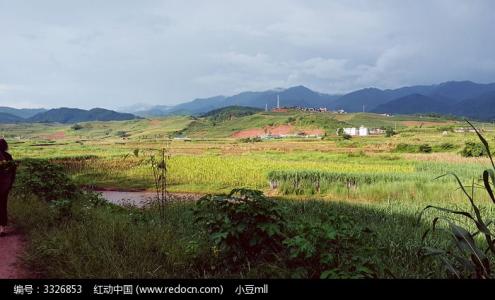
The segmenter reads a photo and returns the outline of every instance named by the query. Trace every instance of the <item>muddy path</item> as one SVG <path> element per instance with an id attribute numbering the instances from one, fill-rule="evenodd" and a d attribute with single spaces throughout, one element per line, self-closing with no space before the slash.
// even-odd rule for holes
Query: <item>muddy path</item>
<path id="1" fill-rule="evenodd" d="M 15 229 L 10 229 L 6 236 L 0 237 L 0 279 L 19 279 L 34 278 L 23 266 L 21 262 L 20 257 L 24 252 L 26 242 L 23 234 Z"/>
<path id="2" fill-rule="evenodd" d="M 31 273 L 23 267 L 20 257 L 24 252 L 26 244 L 25 236 L 19 231 L 14 228 L 10 228 L 5 237 L 0 237 L 0 279 L 17 279 L 36 278 Z M 156 193 L 147 191 L 127 191 L 105 190 L 98 190 L 107 201 L 115 204 L 124 206 L 129 205 L 139 207 L 143 207 L 148 205 L 156 199 Z M 203 196 L 202 194 L 188 193 L 169 193 L 169 196 L 172 201 L 196 201 Z"/>

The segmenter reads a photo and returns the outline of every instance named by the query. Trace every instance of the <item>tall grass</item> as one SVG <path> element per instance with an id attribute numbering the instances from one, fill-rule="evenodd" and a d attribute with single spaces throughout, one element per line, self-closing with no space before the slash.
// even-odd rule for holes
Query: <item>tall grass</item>
<path id="1" fill-rule="evenodd" d="M 220 267 L 216 251 L 193 221 L 192 208 L 195 203 L 172 203 L 167 206 L 165 222 L 159 221 L 159 212 L 154 208 L 145 210 L 107 205 L 93 206 L 81 200 L 73 204 L 71 219 L 59 219 L 55 208 L 33 197 L 22 198 L 14 195 L 11 202 L 11 213 L 15 221 L 28 235 L 29 246 L 25 258 L 26 266 L 36 271 L 40 277 L 47 278 L 270 278 L 290 278 L 298 270 L 283 268 L 277 265 L 251 265 L 249 269 L 244 268 L 233 273 L 225 268 Z M 434 216 L 427 213 L 419 231 L 414 225 L 417 214 L 426 202 L 388 202 L 369 204 L 354 204 L 314 200 L 304 201 L 279 199 L 285 219 L 292 224 L 304 223 L 315 224 L 325 223 L 330 218 L 343 216 L 352 220 L 359 226 L 369 228 L 372 233 L 363 241 L 365 247 L 370 247 L 369 258 L 384 268 L 377 273 L 379 278 L 389 278 L 393 275 L 398 278 L 441 278 L 445 276 L 439 267 L 441 263 L 420 260 L 416 253 L 421 246 L 421 230 L 426 230 Z M 426 239 L 426 244 L 432 247 L 443 247 L 449 244 L 448 235 L 437 239 Z M 493 209 L 489 215 L 495 216 Z M 460 203 L 459 207 L 468 207 Z"/>

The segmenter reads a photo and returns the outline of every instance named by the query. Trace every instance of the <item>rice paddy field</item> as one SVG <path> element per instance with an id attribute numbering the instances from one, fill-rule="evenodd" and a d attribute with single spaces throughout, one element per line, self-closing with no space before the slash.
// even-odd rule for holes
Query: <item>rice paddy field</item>
<path id="1" fill-rule="evenodd" d="M 398 116 L 391 117 L 369 114 L 348 114 L 344 115 L 288 113 L 272 116 L 270 112 L 258 114 L 216 124 L 205 119 L 188 117 L 175 117 L 118 122 L 93 122 L 80 124 L 82 128 L 75 130 L 73 126 L 60 124 L 0 125 L 0 133 L 10 141 L 12 156 L 21 161 L 27 158 L 45 159 L 62 167 L 75 183 L 86 188 L 128 191 L 152 190 L 154 185 L 149 157 L 164 148 L 167 154 L 167 182 L 169 191 L 187 193 L 223 193 L 239 187 L 257 189 L 287 206 L 293 216 L 300 208 L 305 218 L 314 219 L 325 211 L 334 210 L 367 225 L 377 234 L 375 248 L 383 252 L 372 257 L 393 272 L 395 278 L 436 278 L 446 276 L 437 262 L 419 260 L 416 255 L 422 234 L 435 215 L 429 213 L 420 229 L 412 226 L 420 211 L 429 204 L 458 209 L 471 209 L 453 176 L 440 177 L 448 173 L 455 173 L 466 186 L 480 182 L 481 175 L 490 163 L 487 157 L 464 157 L 459 154 L 467 142 L 478 142 L 476 134 L 471 132 L 455 132 L 457 128 L 468 127 L 463 121 L 430 117 Z M 287 124 L 291 122 L 296 128 L 321 128 L 327 132 L 323 138 L 295 138 L 273 139 L 251 142 L 233 138 L 232 134 L 239 130 Z M 398 133 L 390 137 L 383 135 L 344 139 L 335 133 L 340 126 L 362 126 L 374 127 L 391 127 Z M 95 269 L 83 271 L 73 265 L 69 267 L 58 262 L 48 269 L 38 266 L 46 276 L 85 277 L 89 273 L 111 277 L 116 274 L 98 273 Z M 475 193 L 479 205 L 491 218 L 495 217 L 495 210 L 486 193 Z M 485 137 L 495 147 L 495 127 L 491 124 L 479 124 Z M 255 272 L 247 274 L 222 274 L 218 276 L 262 277 L 266 276 L 287 277 L 287 273 L 268 274 Z M 151 276 L 143 271 L 141 275 L 147 277 L 181 277 L 170 268 Z M 194 235 L 194 229 L 187 227 L 185 235 Z M 30 255 L 39 255 L 34 244 Z M 378 277 L 389 277 L 388 271 Z M 427 151 L 418 150 L 426 144 Z M 174 139 L 177 135 L 188 139 Z M 75 257 L 85 253 L 72 253 Z M 178 262 L 187 258 L 177 257 Z M 69 272 L 61 274 L 63 268 Z M 193 272 L 190 276 L 201 276 Z M 432 270 L 432 263 L 438 269 Z"/>
<path id="2" fill-rule="evenodd" d="M 455 181 L 445 178 L 434 180 L 440 176 L 452 171 L 465 180 L 477 179 L 489 162 L 487 158 L 465 158 L 458 154 L 465 142 L 477 140 L 475 133 L 455 133 L 450 131 L 446 134 L 445 127 L 455 128 L 452 121 L 437 121 L 438 125 L 428 119 L 428 126 L 421 128 L 419 121 L 397 121 L 402 124 L 409 122 L 412 126 L 401 125 L 397 135 L 388 138 L 384 136 L 354 137 L 350 140 L 344 140 L 331 131 L 323 140 L 303 138 L 295 139 L 279 139 L 253 143 L 246 143 L 229 137 L 219 138 L 199 138 L 188 141 L 170 139 L 171 134 L 184 128 L 193 121 L 186 117 L 173 117 L 161 120 L 143 120 L 123 122 L 98 122 L 85 124 L 81 130 L 72 130 L 70 125 L 3 125 L 0 130 L 14 138 L 11 142 L 11 151 L 17 159 L 30 158 L 44 158 L 64 166 L 69 173 L 79 184 L 97 188 L 124 190 L 144 190 L 153 188 L 152 176 L 146 159 L 157 150 L 165 148 L 168 154 L 169 186 L 171 191 L 208 193 L 223 192 L 236 187 L 256 188 L 268 193 L 287 194 L 273 188 L 271 174 L 291 173 L 295 176 L 315 172 L 337 176 L 351 176 L 359 182 L 349 191 L 342 192 L 343 180 L 326 180 L 318 191 L 308 189 L 298 194 L 311 195 L 338 200 L 342 197 L 364 201 L 382 201 L 392 198 L 415 201 L 418 195 L 436 185 L 443 186 Z M 396 150 L 398 144 L 418 145 L 427 144 L 433 148 L 431 153 L 403 153 Z M 388 186 L 406 186 L 412 188 L 397 196 L 394 192 L 389 195 L 378 190 L 381 184 Z M 380 125 L 372 114 L 370 118 L 371 125 Z M 365 123 L 364 117 L 359 114 L 357 124 Z M 127 136 L 123 138 L 114 135 L 119 132 L 125 132 Z M 279 176 L 278 186 L 288 183 Z M 447 196 L 456 198 L 448 189 L 444 189 Z M 488 139 L 493 140 L 493 132 L 487 131 Z M 393 122 L 385 119 L 382 126 Z"/>

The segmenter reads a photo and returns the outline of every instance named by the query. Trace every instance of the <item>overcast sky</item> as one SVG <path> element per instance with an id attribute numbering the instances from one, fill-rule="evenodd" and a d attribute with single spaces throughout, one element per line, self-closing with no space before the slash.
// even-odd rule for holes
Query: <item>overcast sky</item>
<path id="1" fill-rule="evenodd" d="M 0 0 L 0 106 L 27 107 L 97 107 L 117 108 L 139 103 L 171 105 L 201 97 L 233 94 L 247 90 L 261 90 L 302 85 L 321 92 L 341 93 L 365 87 L 392 88 L 404 85 L 437 83 L 450 80 L 472 80 L 478 82 L 495 82 L 495 0 L 366 1 L 315 1 L 239 0 L 213 1 L 79 0 L 44 1 Z"/>

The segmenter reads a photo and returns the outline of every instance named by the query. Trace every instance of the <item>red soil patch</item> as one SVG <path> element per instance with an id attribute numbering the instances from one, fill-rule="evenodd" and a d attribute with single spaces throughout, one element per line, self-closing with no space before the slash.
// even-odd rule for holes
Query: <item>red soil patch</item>
<path id="1" fill-rule="evenodd" d="M 294 127 L 291 125 L 280 125 L 275 127 L 271 126 L 266 126 L 266 127 L 262 129 L 260 128 L 256 128 L 239 131 L 234 133 L 232 136 L 236 138 L 244 138 L 257 137 L 265 135 L 282 135 L 294 133 Z"/>
<path id="2" fill-rule="evenodd" d="M 321 129 L 310 129 L 308 130 L 304 130 L 301 132 L 305 135 L 310 135 L 321 136 L 325 135 L 325 131 Z"/>
<path id="3" fill-rule="evenodd" d="M 149 125 L 152 126 L 160 126 L 161 122 L 158 120 L 150 120 Z"/>
<path id="4" fill-rule="evenodd" d="M 65 138 L 65 132 L 61 131 L 60 132 L 56 132 L 50 135 L 45 136 L 46 139 L 51 140 L 59 140 Z"/>
<path id="5" fill-rule="evenodd" d="M 254 128 L 256 129 L 251 129 L 239 131 L 232 134 L 234 135 L 231 135 L 235 138 L 247 138 L 261 136 L 266 134 L 264 129 L 258 129 Z"/>
<path id="6" fill-rule="evenodd" d="M 270 135 L 282 135 L 291 134 L 295 132 L 295 130 L 293 126 L 291 125 L 278 125 L 280 126 L 272 127 L 268 127 L 267 129 Z"/>

